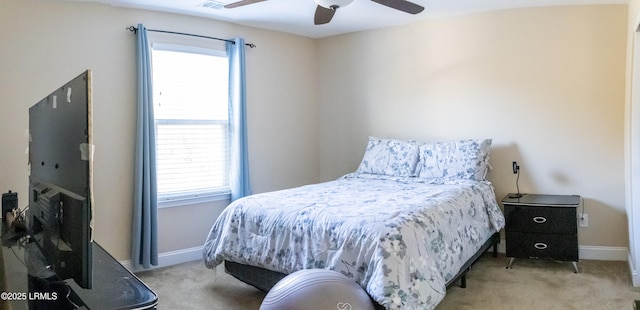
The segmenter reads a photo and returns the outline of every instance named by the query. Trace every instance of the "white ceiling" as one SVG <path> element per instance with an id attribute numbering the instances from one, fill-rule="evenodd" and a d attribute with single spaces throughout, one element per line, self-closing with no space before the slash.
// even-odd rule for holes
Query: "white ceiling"
<path id="1" fill-rule="evenodd" d="M 345 33 L 405 24 L 423 19 L 445 17 L 486 11 L 530 7 L 573 5 L 614 4 L 627 4 L 629 0 L 409 0 L 426 8 L 421 14 L 413 15 L 395 10 L 368 0 L 355 0 L 350 4 L 339 9 L 330 23 L 323 25 L 314 25 L 313 21 L 316 5 L 313 0 L 270 0 L 232 9 L 203 7 L 203 3 L 217 2 L 225 4 L 237 1 L 235 0 L 76 0 L 74 1 L 97 2 L 118 6 L 176 13 L 203 17 L 227 21 L 243 25 L 280 31 L 315 38 L 325 37 Z"/>

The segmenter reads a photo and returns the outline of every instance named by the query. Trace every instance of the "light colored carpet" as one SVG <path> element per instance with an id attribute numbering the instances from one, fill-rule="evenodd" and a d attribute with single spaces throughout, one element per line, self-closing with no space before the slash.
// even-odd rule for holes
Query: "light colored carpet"
<path id="1" fill-rule="evenodd" d="M 447 291 L 447 295 L 435 310 L 484 309 L 622 309 L 633 309 L 633 301 L 640 298 L 640 288 L 632 288 L 627 262 L 595 261 L 582 261 L 579 265 L 582 273 L 574 274 L 572 264 L 563 262 L 528 260 L 516 260 L 511 269 L 505 269 L 508 259 L 503 256 L 496 258 L 486 254 L 467 275 L 467 288 L 452 287 Z M 197 261 L 174 266 L 138 273 L 139 277 L 159 295 L 159 309 L 257 310 L 266 294 L 237 280 L 224 272 L 222 266 L 218 267 L 215 273 L 205 267 L 202 261 Z"/>

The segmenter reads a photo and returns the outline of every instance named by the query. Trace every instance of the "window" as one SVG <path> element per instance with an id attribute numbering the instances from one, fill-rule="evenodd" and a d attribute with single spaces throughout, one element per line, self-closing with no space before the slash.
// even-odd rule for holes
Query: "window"
<path id="1" fill-rule="evenodd" d="M 228 107 L 228 59 L 225 52 L 191 47 L 154 44 L 152 51 L 155 126 L 156 131 L 158 206 L 169 206 L 213 200 L 229 193 L 229 158 Z"/>

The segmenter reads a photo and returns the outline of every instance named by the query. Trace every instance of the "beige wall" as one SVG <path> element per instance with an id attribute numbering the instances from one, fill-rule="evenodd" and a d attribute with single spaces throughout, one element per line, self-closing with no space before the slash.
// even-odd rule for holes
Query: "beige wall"
<path id="1" fill-rule="evenodd" d="M 515 189 L 515 179 L 511 171 L 511 162 L 517 160 L 521 167 L 520 188 L 523 193 L 578 194 L 584 197 L 590 226 L 579 230 L 579 243 L 583 245 L 628 247 L 624 199 L 624 103 L 627 5 L 613 6 L 560 7 L 508 10 L 423 22 L 405 26 L 330 37 L 318 41 L 320 140 L 320 170 L 323 181 L 357 169 L 369 135 L 429 141 L 489 137 L 493 138 L 490 179 L 494 184 L 499 198 Z"/>
<path id="2" fill-rule="evenodd" d="M 213 20 L 138 10 L 116 8 L 99 4 L 65 1 L 1 0 L 0 8 L 0 191 L 18 191 L 21 206 L 26 207 L 28 178 L 25 131 L 28 127 L 28 108 L 58 87 L 87 69 L 92 69 L 94 78 L 95 204 L 95 239 L 120 260 L 129 259 L 132 205 L 132 170 L 135 121 L 135 36 L 124 28 L 143 22 L 148 28 L 178 31 L 226 38 L 241 36 L 258 47 L 246 51 L 248 98 L 249 142 L 252 185 L 254 192 L 268 191 L 317 181 L 317 123 L 315 108 L 316 70 L 315 42 L 308 38 L 250 28 Z M 210 227 L 218 213 L 227 204 L 223 202 L 159 210 L 160 252 L 173 251 L 202 245 Z"/>

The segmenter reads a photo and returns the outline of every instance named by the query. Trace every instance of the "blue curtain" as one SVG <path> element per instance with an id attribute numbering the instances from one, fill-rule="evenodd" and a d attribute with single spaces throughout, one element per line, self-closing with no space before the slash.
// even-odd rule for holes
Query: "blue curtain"
<path id="1" fill-rule="evenodd" d="M 245 59 L 245 44 L 243 38 L 236 38 L 231 42 L 227 42 L 226 46 L 229 59 L 229 117 L 230 139 L 230 153 L 231 157 L 230 168 L 230 177 L 231 199 L 232 201 L 251 194 L 249 182 L 248 152 L 247 141 L 246 114 Z"/>
<path id="2" fill-rule="evenodd" d="M 152 91 L 151 60 L 150 48 L 147 36 L 147 29 L 140 23 L 137 30 L 137 72 L 138 80 L 136 148 L 134 168 L 135 172 L 132 243 L 132 261 L 134 268 L 148 268 L 152 265 L 158 265 L 157 236 L 157 196 L 156 173 L 156 154 Z"/>

